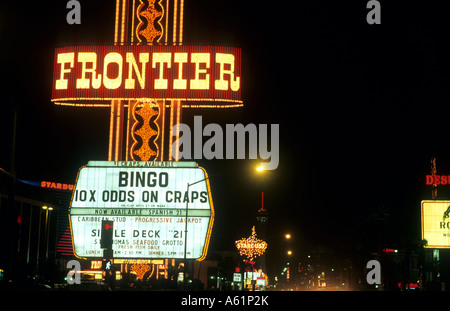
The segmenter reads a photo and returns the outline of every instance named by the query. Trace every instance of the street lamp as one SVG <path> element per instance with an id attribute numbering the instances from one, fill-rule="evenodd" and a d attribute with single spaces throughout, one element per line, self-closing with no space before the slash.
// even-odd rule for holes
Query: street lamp
<path id="1" fill-rule="evenodd" d="M 46 260 L 48 260 L 48 253 L 49 235 L 50 220 L 48 217 L 49 211 L 50 213 L 53 209 L 53 207 L 43 206 L 42 209 L 46 211 L 45 229 L 46 241 Z"/>
<path id="2" fill-rule="evenodd" d="M 43 206 L 42 209 L 39 210 L 39 222 L 38 229 L 37 246 L 37 250 L 36 259 L 37 257 L 36 264 L 36 270 L 39 271 L 39 266 L 40 248 L 40 242 L 41 224 L 42 214 L 42 210 L 47 210 L 48 207 L 47 206 Z"/>
<path id="3" fill-rule="evenodd" d="M 184 289 L 186 290 L 187 279 L 186 279 L 187 261 L 186 257 L 187 249 L 187 235 L 188 229 L 187 231 L 188 213 L 188 204 L 189 200 L 186 201 L 185 216 L 185 237 L 184 235 L 185 240 L 184 247 L 184 262 L 183 277 Z M 192 183 L 187 183 L 187 193 L 189 193 L 189 187 L 201 182 L 205 181 L 209 179 L 209 175 L 208 177 L 205 172 L 206 177 L 202 179 Z"/>
<path id="4" fill-rule="evenodd" d="M 287 255 L 291 256 L 292 255 L 292 251 L 290 250 L 288 250 L 287 253 Z"/>
<path id="5" fill-rule="evenodd" d="M 258 211 L 265 212 L 267 211 L 264 208 L 264 193 L 262 190 L 261 201 L 261 209 Z M 261 172 L 265 170 L 264 169 L 262 165 L 259 165 L 256 169 L 257 172 Z"/>
<path id="6" fill-rule="evenodd" d="M 285 238 L 289 240 L 290 238 L 291 240 L 291 234 L 287 233 L 286 235 L 285 233 Z"/>

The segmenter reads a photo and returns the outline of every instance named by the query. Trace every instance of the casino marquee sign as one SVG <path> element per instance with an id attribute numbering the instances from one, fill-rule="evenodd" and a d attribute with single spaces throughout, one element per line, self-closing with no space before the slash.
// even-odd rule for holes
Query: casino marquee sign
<path id="1" fill-rule="evenodd" d="M 82 167 L 79 171 L 69 210 L 69 217 L 75 255 L 80 258 L 103 258 L 103 251 L 101 245 L 101 224 L 103 220 L 112 221 L 114 229 L 112 246 L 114 258 L 157 259 L 171 258 L 204 260 L 207 253 L 215 216 L 208 177 L 205 171 L 194 162 L 112 161 L 89 161 L 87 165 Z"/>
<path id="2" fill-rule="evenodd" d="M 68 105 L 83 105 L 94 102 L 116 100 L 172 100 L 193 101 L 197 102 L 199 107 L 206 106 L 206 102 L 219 102 L 224 106 L 242 105 L 241 94 L 241 52 L 239 48 L 211 46 L 169 46 L 135 45 L 133 46 L 75 46 L 59 48 L 55 51 L 52 93 L 52 100 L 55 104 Z"/>

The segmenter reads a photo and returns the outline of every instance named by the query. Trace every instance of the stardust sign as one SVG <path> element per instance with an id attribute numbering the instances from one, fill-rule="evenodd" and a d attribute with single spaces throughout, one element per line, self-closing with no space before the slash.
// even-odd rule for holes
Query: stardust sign
<path id="1" fill-rule="evenodd" d="M 114 224 L 113 247 L 114 258 L 184 258 L 185 242 L 186 244 L 186 258 L 201 260 L 206 256 L 214 218 L 214 212 L 208 179 L 205 171 L 194 162 L 165 162 L 91 161 L 80 169 L 72 199 L 69 213 L 75 254 L 80 258 L 103 257 L 103 251 L 100 247 L 101 220 L 112 220 Z M 186 219 L 187 221 L 187 239 L 185 235 Z M 194 184 L 188 189 L 188 184 Z"/>
<path id="2" fill-rule="evenodd" d="M 422 234 L 422 239 L 427 241 L 426 248 L 450 248 L 450 201 L 444 201 L 430 200 L 430 201 L 421 201 L 421 212 Z"/>
<path id="3" fill-rule="evenodd" d="M 56 49 L 54 63 L 52 101 L 58 104 L 81 104 L 85 101 L 126 100 L 175 100 L 198 101 L 200 107 L 202 102 L 209 101 L 229 103 L 242 103 L 241 96 L 241 49 L 226 47 L 198 46 L 168 46 L 136 45 L 134 46 L 75 46 Z"/>

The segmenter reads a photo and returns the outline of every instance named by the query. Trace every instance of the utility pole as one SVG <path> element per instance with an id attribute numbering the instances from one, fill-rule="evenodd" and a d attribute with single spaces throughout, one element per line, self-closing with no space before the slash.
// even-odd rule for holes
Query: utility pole
<path id="1" fill-rule="evenodd" d="M 187 271 L 188 267 L 187 260 L 187 237 L 188 231 L 187 227 L 188 219 L 188 208 L 189 210 L 188 204 L 188 200 L 186 201 L 185 216 L 185 220 L 184 241 L 184 261 L 183 274 L 183 278 L 184 290 L 187 290 L 187 284 L 188 286 L 187 279 Z M 189 193 L 189 187 L 201 182 L 205 181 L 209 179 L 209 176 L 202 179 L 192 183 L 188 183 L 186 193 Z M 192 271 L 193 275 L 194 271 Z"/>
<path id="2" fill-rule="evenodd" d="M 105 286 L 107 290 L 113 283 L 115 276 L 112 267 L 113 251 L 112 247 L 113 247 L 114 222 L 109 220 L 102 220 L 101 229 L 101 236 L 100 247 L 103 248 L 103 269 L 105 273 Z"/>
<path id="3" fill-rule="evenodd" d="M 436 163 L 436 158 L 432 158 L 431 161 L 431 174 L 433 178 L 432 191 L 432 199 L 435 200 L 437 199 L 437 184 L 435 184 L 435 176 L 437 172 Z"/>

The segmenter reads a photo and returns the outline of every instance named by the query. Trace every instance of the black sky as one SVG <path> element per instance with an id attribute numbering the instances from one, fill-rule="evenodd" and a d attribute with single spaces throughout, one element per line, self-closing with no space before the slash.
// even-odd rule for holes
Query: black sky
<path id="1" fill-rule="evenodd" d="M 217 173 L 211 180 L 217 217 L 211 247 L 217 249 L 233 248 L 233 240 L 249 235 L 251 226 L 255 224 L 254 214 L 259 207 L 261 191 L 265 191 L 265 205 L 271 213 L 268 235 L 274 236 L 285 229 L 296 232 L 300 246 L 322 244 L 352 247 L 359 240 L 373 241 L 369 217 L 382 207 L 390 216 L 390 234 L 385 243 L 400 244 L 419 239 L 420 200 L 431 198 L 431 189 L 424 184 L 431 157 L 437 157 L 439 174 L 450 174 L 448 131 L 449 73 L 447 8 L 437 1 L 397 2 L 382 1 L 382 25 L 367 25 L 365 1 L 314 1 L 297 5 L 276 2 L 189 0 L 185 3 L 184 44 L 230 45 L 242 48 L 243 59 L 242 88 L 245 107 L 231 110 L 192 110 L 184 112 L 183 122 L 191 124 L 194 115 L 203 115 L 203 123 L 280 124 L 280 164 L 277 170 L 258 177 L 253 170 L 256 161 L 199 160 L 211 175 Z M 82 9 L 81 25 L 67 25 L 65 1 L 47 1 L 26 4 L 11 1 L 0 3 L 0 17 L 1 143 L 0 167 L 9 170 L 13 103 L 19 105 L 16 162 L 18 178 L 32 180 L 51 180 L 73 183 L 78 169 L 89 160 L 107 160 L 109 109 L 84 109 L 55 106 L 50 102 L 54 49 L 65 45 L 113 43 L 114 1 L 80 1 Z M 441 198 L 447 198 L 446 188 L 441 188 Z"/>

